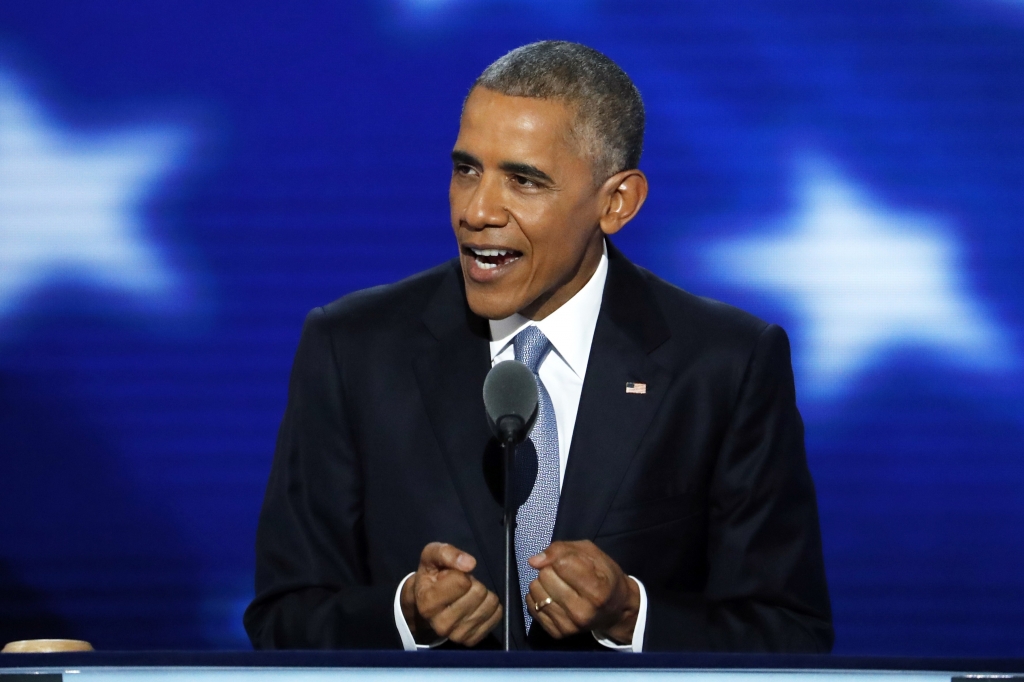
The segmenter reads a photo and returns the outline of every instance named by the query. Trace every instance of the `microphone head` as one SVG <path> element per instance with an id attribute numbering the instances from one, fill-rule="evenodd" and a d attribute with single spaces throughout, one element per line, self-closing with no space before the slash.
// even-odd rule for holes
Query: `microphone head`
<path id="1" fill-rule="evenodd" d="M 533 372 L 523 364 L 514 360 L 499 362 L 489 372 L 483 385 L 483 397 L 485 408 L 492 431 L 504 442 L 518 443 L 524 440 L 535 422 L 538 410 L 538 390 Z"/>

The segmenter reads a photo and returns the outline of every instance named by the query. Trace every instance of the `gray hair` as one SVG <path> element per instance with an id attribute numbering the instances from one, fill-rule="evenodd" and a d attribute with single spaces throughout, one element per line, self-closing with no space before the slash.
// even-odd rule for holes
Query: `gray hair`
<path id="1" fill-rule="evenodd" d="M 590 158 L 595 181 L 600 182 L 623 170 L 637 168 L 641 157 L 645 122 L 644 106 L 639 91 L 625 72 L 613 61 L 602 53 L 583 45 L 564 41 L 542 41 L 520 47 L 506 54 L 488 66 L 473 84 L 509 96 L 562 100 L 575 110 L 575 121 L 571 133 L 583 153 Z"/>

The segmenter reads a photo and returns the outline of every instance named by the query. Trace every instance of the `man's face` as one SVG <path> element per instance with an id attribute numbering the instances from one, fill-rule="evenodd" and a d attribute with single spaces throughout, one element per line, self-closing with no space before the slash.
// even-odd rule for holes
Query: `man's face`
<path id="1" fill-rule="evenodd" d="M 601 257 L 603 235 L 598 223 L 602 207 L 600 189 L 593 181 L 590 162 L 577 150 L 569 135 L 574 112 L 561 101 L 507 96 L 477 86 L 471 93 L 464 108 L 459 133 L 452 156 L 454 165 L 450 188 L 451 220 L 459 246 L 469 306 L 475 313 L 489 319 L 501 319 L 519 311 L 531 319 L 542 319 L 566 302 L 590 279 Z"/>

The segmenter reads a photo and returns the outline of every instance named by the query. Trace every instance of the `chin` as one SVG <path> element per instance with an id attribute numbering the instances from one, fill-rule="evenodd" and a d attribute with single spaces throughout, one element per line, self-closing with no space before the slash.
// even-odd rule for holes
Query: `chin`
<path id="1" fill-rule="evenodd" d="M 499 320 L 511 316 L 521 308 L 506 298 L 472 291 L 468 286 L 466 292 L 468 305 L 474 314 L 489 320 Z"/>

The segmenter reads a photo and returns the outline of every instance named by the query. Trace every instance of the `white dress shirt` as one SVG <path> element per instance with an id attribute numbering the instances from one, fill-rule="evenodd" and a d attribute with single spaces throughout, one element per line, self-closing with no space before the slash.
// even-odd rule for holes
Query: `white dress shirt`
<path id="1" fill-rule="evenodd" d="M 559 485 L 563 482 L 594 333 L 601 305 L 608 269 L 607 246 L 594 274 L 584 287 L 568 301 L 541 321 L 533 321 L 517 313 L 506 319 L 489 321 L 491 336 L 490 348 L 492 364 L 514 359 L 513 339 L 525 326 L 536 325 L 551 343 L 552 349 L 541 362 L 538 373 L 551 398 L 557 423 L 559 451 Z M 640 581 L 630 576 L 638 584 L 641 600 L 632 643 L 621 645 L 595 632 L 594 636 L 602 645 L 621 651 L 641 652 L 646 621 L 647 607 L 646 590 Z M 394 603 L 396 624 L 406 650 L 432 648 L 445 640 L 425 645 L 416 643 L 401 610 L 400 597 L 403 586 L 412 573 L 399 584 Z"/>

